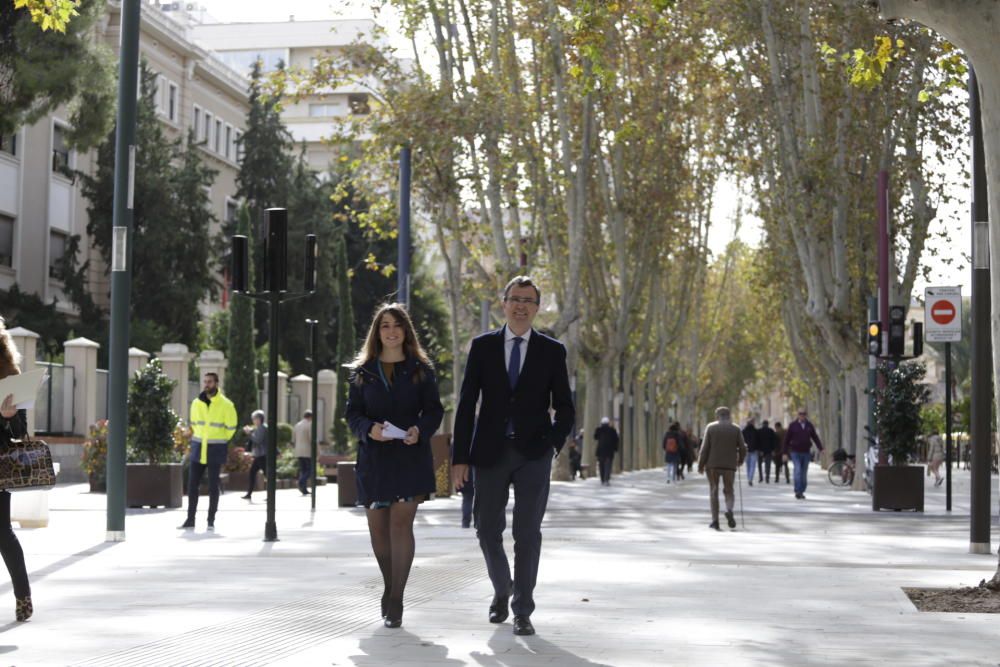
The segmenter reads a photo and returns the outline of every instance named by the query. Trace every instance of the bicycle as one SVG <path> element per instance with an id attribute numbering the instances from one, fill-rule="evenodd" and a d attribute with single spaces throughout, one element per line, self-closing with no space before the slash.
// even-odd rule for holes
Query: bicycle
<path id="1" fill-rule="evenodd" d="M 846 460 L 835 461 L 828 469 L 828 476 L 830 483 L 837 487 L 845 487 L 849 486 L 854 482 L 855 470 L 853 462 L 856 456 L 849 454 Z"/>

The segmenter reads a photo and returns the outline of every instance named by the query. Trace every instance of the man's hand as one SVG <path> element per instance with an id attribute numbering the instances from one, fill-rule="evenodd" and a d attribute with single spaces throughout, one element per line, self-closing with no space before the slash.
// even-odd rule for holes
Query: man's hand
<path id="1" fill-rule="evenodd" d="M 469 481 L 469 466 L 466 464 L 453 464 L 451 470 L 452 481 L 453 485 L 457 491 L 462 489 L 465 484 Z"/>
<path id="2" fill-rule="evenodd" d="M 789 459 L 789 458 L 788 454 L 784 454 L 783 453 L 782 458 L 783 463 L 788 463 Z"/>
<path id="3" fill-rule="evenodd" d="M 382 435 L 383 425 L 378 423 L 374 423 L 368 435 L 372 439 L 381 442 L 386 442 L 390 440 Z"/>
<path id="4" fill-rule="evenodd" d="M 407 436 L 403 440 L 404 444 L 408 445 L 412 445 L 416 444 L 419 440 L 419 428 L 416 426 L 411 426 L 407 431 Z"/>
<path id="5" fill-rule="evenodd" d="M 17 413 L 17 407 L 12 403 L 13 395 L 9 393 L 4 399 L 0 408 L 0 415 L 7 419 L 13 418 Z"/>

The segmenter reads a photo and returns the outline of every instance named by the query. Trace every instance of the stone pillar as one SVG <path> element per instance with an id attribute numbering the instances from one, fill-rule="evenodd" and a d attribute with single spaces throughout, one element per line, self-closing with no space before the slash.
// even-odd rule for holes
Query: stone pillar
<path id="1" fill-rule="evenodd" d="M 150 357 L 149 353 L 137 348 L 133 347 L 129 349 L 128 373 L 129 377 L 130 378 L 134 377 L 135 373 L 148 364 Z"/>
<path id="2" fill-rule="evenodd" d="M 307 409 L 311 409 L 311 398 L 312 380 L 311 376 L 301 374 L 291 378 L 291 394 L 298 397 L 300 406 L 300 415 L 289 415 L 289 419 L 297 420 Z"/>
<path id="3" fill-rule="evenodd" d="M 278 371 L 277 376 L 277 397 L 278 395 L 277 407 L 278 423 L 288 422 L 288 412 L 287 408 L 288 404 L 287 398 L 288 392 L 288 375 L 282 371 Z"/>
<path id="4" fill-rule="evenodd" d="M 12 339 L 14 344 L 21 355 L 22 359 L 20 367 L 22 372 L 27 372 L 36 368 L 37 342 L 40 337 L 38 334 L 22 327 L 16 327 L 8 331 Z M 28 433 L 34 433 L 35 421 L 35 409 L 28 409 L 26 413 Z"/>
<path id="5" fill-rule="evenodd" d="M 168 344 L 163 345 L 158 357 L 161 362 L 164 374 L 176 383 L 172 396 L 171 407 L 181 419 L 188 421 L 189 415 L 191 398 L 189 394 L 188 375 L 188 365 L 193 356 L 188 350 L 187 346 L 182 344 Z"/>
<path id="6" fill-rule="evenodd" d="M 212 372 L 217 374 L 219 379 L 219 387 L 225 394 L 225 374 L 228 364 L 222 352 L 217 350 L 203 350 L 197 360 L 197 364 L 199 371 L 199 383 L 206 373 Z"/>
<path id="7" fill-rule="evenodd" d="M 74 383 L 73 396 L 73 433 L 85 435 L 89 433 L 89 427 L 97 420 L 97 357 L 100 344 L 85 338 L 77 338 L 64 343 L 65 355 L 65 366 L 73 368 Z"/>
<path id="8" fill-rule="evenodd" d="M 320 443 L 330 443 L 337 386 L 337 374 L 329 369 L 323 369 L 318 372 L 318 386 L 319 414 L 313 417 L 317 419 L 318 437 Z"/>

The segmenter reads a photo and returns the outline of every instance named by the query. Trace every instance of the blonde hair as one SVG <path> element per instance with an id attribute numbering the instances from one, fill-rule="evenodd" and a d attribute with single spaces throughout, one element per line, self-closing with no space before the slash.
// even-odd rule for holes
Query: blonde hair
<path id="1" fill-rule="evenodd" d="M 374 359 L 378 358 L 382 350 L 382 345 L 379 333 L 382 319 L 387 314 L 393 317 L 404 329 L 403 352 L 407 358 L 417 360 L 424 367 L 429 370 L 433 369 L 433 364 L 420 344 L 411 319 L 404 305 L 400 303 L 387 303 L 377 307 L 363 345 L 349 366 L 357 369 Z M 422 380 L 422 368 L 418 368 L 417 372 L 414 377 L 415 382 Z M 360 374 L 356 380 L 360 383 Z"/>
<path id="2" fill-rule="evenodd" d="M 20 365 L 22 358 L 6 326 L 4 318 L 0 315 L 0 378 L 18 374 L 20 373 Z"/>

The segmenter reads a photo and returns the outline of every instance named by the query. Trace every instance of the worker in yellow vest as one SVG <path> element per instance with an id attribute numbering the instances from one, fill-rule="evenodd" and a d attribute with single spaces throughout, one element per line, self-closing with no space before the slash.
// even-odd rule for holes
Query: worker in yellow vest
<path id="1" fill-rule="evenodd" d="M 190 453 L 190 471 L 188 483 L 188 518 L 181 527 L 187 529 L 194 528 L 201 480 L 206 467 L 209 475 L 209 492 L 208 529 L 214 531 L 214 521 L 217 510 L 220 490 L 220 471 L 227 458 L 227 446 L 235 433 L 238 425 L 237 413 L 234 404 L 220 392 L 218 375 L 211 371 L 204 375 L 202 393 L 192 401 L 190 412 L 192 435 Z"/>

